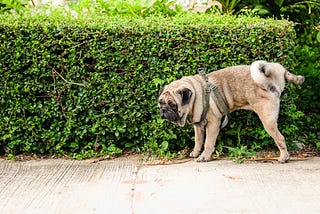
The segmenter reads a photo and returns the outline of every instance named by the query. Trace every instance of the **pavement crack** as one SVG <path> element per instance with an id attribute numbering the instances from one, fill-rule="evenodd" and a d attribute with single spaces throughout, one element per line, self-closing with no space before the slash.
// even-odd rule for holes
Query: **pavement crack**
<path id="1" fill-rule="evenodd" d="M 135 213 L 134 206 L 134 202 L 136 190 L 136 183 L 137 185 L 139 171 L 141 167 L 139 166 L 137 166 L 135 170 L 136 171 L 131 172 L 135 175 L 134 176 L 131 188 L 131 214 L 134 214 Z"/>

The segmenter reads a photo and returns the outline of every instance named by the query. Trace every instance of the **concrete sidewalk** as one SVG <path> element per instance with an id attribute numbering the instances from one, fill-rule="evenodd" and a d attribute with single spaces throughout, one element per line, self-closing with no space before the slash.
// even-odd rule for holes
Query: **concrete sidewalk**
<path id="1" fill-rule="evenodd" d="M 137 157 L 128 157 L 94 163 L 87 161 L 63 160 L 37 160 L 18 162 L 0 160 L 0 213 L 115 213 L 119 214 L 162 213 L 255 213 L 320 213 L 320 158 L 316 157 L 303 161 L 292 161 L 286 164 L 254 162 L 238 164 L 228 160 L 218 160 L 206 163 L 198 163 L 191 161 L 185 163 L 172 165 L 158 165 L 152 166 L 142 165 Z"/>

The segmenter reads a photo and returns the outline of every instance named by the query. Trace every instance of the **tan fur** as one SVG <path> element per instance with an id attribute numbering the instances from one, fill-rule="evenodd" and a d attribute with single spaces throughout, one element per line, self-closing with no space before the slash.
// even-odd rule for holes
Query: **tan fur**
<path id="1" fill-rule="evenodd" d="M 230 112 L 240 109 L 247 109 L 252 110 L 257 113 L 265 129 L 275 141 L 279 149 L 280 153 L 279 162 L 286 162 L 289 158 L 284 138 L 277 128 L 277 122 L 280 105 L 280 96 L 284 88 L 286 79 L 297 84 L 302 84 L 305 79 L 301 76 L 297 76 L 291 73 L 278 63 L 270 63 L 263 61 L 256 61 L 251 66 L 243 65 L 225 68 L 208 74 L 209 81 L 217 85 Z M 201 76 L 196 75 L 182 78 L 171 83 L 165 87 L 159 98 L 160 101 L 167 102 L 172 99 L 178 106 L 180 120 L 175 123 L 183 127 L 186 122 L 193 124 L 199 122 L 204 108 L 205 96 L 205 82 Z M 212 92 L 210 95 L 210 106 L 206 117 L 207 123 L 204 131 L 200 126 L 195 125 L 195 146 L 190 155 L 192 157 L 198 157 L 196 161 L 209 161 L 215 148 L 216 139 L 220 130 L 221 120 L 223 116 L 220 110 L 215 96 Z M 186 88 L 192 91 L 192 95 L 187 105 L 181 105 L 181 97 L 178 92 Z M 200 156 L 202 148 L 204 142 L 204 149 Z M 264 73 L 260 70 L 263 66 Z"/>

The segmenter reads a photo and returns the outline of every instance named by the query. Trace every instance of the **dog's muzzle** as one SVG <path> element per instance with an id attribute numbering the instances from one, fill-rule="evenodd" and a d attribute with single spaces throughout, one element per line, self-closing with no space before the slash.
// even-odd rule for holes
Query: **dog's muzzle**
<path id="1" fill-rule="evenodd" d="M 179 115 L 168 106 L 166 105 L 164 105 L 160 107 L 160 115 L 162 119 L 166 119 L 172 122 L 176 122 L 180 120 L 180 119 Z"/>

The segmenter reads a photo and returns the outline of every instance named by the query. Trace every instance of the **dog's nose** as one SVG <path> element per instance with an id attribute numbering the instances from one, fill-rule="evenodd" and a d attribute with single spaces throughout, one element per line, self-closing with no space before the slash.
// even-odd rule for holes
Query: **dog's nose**
<path id="1" fill-rule="evenodd" d="M 169 112 L 169 110 L 167 106 L 162 106 L 160 109 L 160 115 L 163 120 L 165 118 L 165 114 Z"/>
<path id="2" fill-rule="evenodd" d="M 166 106 L 162 106 L 161 109 L 160 109 L 162 113 L 167 113 L 168 111 L 168 107 Z"/>

